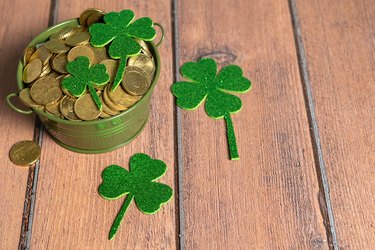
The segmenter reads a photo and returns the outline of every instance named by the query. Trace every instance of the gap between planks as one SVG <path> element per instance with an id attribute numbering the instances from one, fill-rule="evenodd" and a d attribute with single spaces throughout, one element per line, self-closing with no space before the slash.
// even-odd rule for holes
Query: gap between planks
<path id="1" fill-rule="evenodd" d="M 313 97 L 308 69 L 307 59 L 304 47 L 298 14 L 297 6 L 295 0 L 288 0 L 296 48 L 299 68 L 304 95 L 305 103 L 309 124 L 310 132 L 316 167 L 317 177 L 319 184 L 320 193 L 323 197 L 324 201 L 319 201 L 320 207 L 326 230 L 329 247 L 332 249 L 339 250 L 338 244 L 334 216 L 331 203 L 329 183 L 327 177 L 325 163 L 320 140 L 318 124 L 317 123 Z"/>
<path id="2" fill-rule="evenodd" d="M 177 165 L 175 177 L 175 186 L 177 189 L 176 209 L 179 211 L 176 211 L 176 228 L 177 234 L 176 238 L 177 248 L 181 249 L 185 249 L 185 219 L 183 207 L 183 156 L 181 125 L 181 110 L 177 106 L 175 101 L 174 103 L 174 123 L 175 145 L 175 161 Z M 172 36 L 172 55 L 173 59 L 172 70 L 174 75 L 172 80 L 175 82 L 180 80 L 179 71 L 180 54 L 179 45 L 179 29 L 178 0 L 172 0 L 171 4 Z"/>
<path id="3" fill-rule="evenodd" d="M 40 159 L 35 164 L 35 165 L 29 168 L 25 198 L 24 205 L 24 209 L 22 217 L 21 231 L 18 249 L 30 249 L 30 245 L 34 215 L 34 211 L 36 200 L 36 195 L 40 165 Z M 42 123 L 37 116 L 35 119 L 34 134 L 33 139 L 41 148 L 43 143 L 43 135 L 44 129 Z M 56 24 L 58 16 L 58 12 L 59 0 L 51 0 L 50 7 L 50 12 L 49 16 L 48 27 Z"/>

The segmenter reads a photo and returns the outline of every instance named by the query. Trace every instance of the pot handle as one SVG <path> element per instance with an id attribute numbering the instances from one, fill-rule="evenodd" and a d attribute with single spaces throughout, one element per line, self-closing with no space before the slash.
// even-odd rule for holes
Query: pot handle
<path id="1" fill-rule="evenodd" d="M 33 111 L 31 110 L 23 110 L 17 107 L 11 102 L 11 98 L 15 96 L 19 96 L 18 95 L 17 93 L 9 93 L 11 94 L 7 95 L 6 100 L 9 106 L 9 107 L 18 112 L 22 114 L 24 114 L 28 115 L 33 113 Z"/>
<path id="2" fill-rule="evenodd" d="M 164 39 L 165 34 L 164 29 L 161 24 L 157 23 L 154 23 L 154 25 L 159 27 L 161 31 L 161 37 L 158 43 L 156 43 L 156 47 L 159 47 L 163 41 Z"/>

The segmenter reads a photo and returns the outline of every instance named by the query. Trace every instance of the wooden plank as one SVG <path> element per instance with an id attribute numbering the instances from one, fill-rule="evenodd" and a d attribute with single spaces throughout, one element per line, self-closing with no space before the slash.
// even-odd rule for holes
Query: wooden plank
<path id="1" fill-rule="evenodd" d="M 173 98 L 169 93 L 169 85 L 172 81 L 172 59 L 171 40 L 169 36 L 160 48 L 162 63 L 161 77 L 153 95 L 150 121 L 145 129 L 137 139 L 128 145 L 114 152 L 96 155 L 87 155 L 70 152 L 60 147 L 51 140 L 49 136 L 44 136 L 35 215 L 31 247 L 37 249 L 42 248 L 55 249 L 59 248 L 90 249 L 153 249 L 157 248 L 170 249 L 176 246 L 176 240 L 175 209 L 173 200 L 162 208 L 160 212 L 153 216 L 144 215 L 136 208 L 135 203 L 131 205 L 114 240 L 108 241 L 108 233 L 114 219 L 122 204 L 123 199 L 108 201 L 101 198 L 96 190 L 101 181 L 101 171 L 110 164 L 117 164 L 127 167 L 130 156 L 138 152 L 144 152 L 167 163 L 169 169 L 162 181 L 174 187 L 174 164 L 173 113 Z M 163 25 L 167 34 L 171 34 L 170 5 L 169 1 L 163 1 L 144 3 L 140 5 L 133 1 L 82 1 L 72 4 L 60 1 L 59 16 L 60 21 L 78 16 L 85 9 L 91 7 L 101 8 L 106 11 L 119 10 L 126 8 L 133 9 L 138 17 L 148 15 Z"/>
<path id="2" fill-rule="evenodd" d="M 289 10 L 287 1 L 193 1 L 179 1 L 178 12 L 180 56 L 180 64 L 208 55 L 218 59 L 221 65 L 231 63 L 241 65 L 253 83 L 253 88 L 248 94 L 242 95 L 244 107 L 240 113 L 233 116 L 241 160 L 237 161 L 228 161 L 228 155 L 224 121 L 209 119 L 202 107 L 196 112 L 181 111 L 181 127 L 183 163 L 183 209 L 185 217 L 185 244 L 187 249 L 328 249 L 327 239 L 319 204 L 319 188 L 303 95 L 300 79 Z"/>
<path id="3" fill-rule="evenodd" d="M 340 249 L 365 249 L 374 244 L 375 236 L 375 216 L 373 212 L 375 208 L 374 194 L 375 190 L 375 156 L 374 152 L 375 144 L 375 119 L 374 115 L 375 105 L 375 69 L 374 60 L 375 56 L 374 43 L 375 6 L 371 0 L 355 1 L 297 1 L 298 14 L 300 20 L 304 46 L 306 53 L 311 86 L 314 99 L 317 121 L 319 127 L 322 149 L 328 176 L 338 241 Z"/>
<path id="4" fill-rule="evenodd" d="M 1 161 L 0 176 L 2 177 L 0 199 L 0 241 L 0 249 L 16 249 L 19 243 L 21 226 L 28 172 L 28 168 L 19 167 L 12 164 L 8 157 L 8 153 L 12 145 L 18 141 L 23 140 L 32 140 L 34 131 L 34 116 L 27 116 L 19 114 L 10 109 L 6 103 L 5 98 L 9 93 L 18 91 L 15 78 L 17 68 L 19 59 L 25 47 L 30 40 L 47 26 L 49 10 L 49 1 L 45 0 L 27 1 L 15 0 L 17 1 L 0 1 L 0 7 L 1 11 L 0 18 L 2 25 L 0 27 L 0 43 L 1 47 L 0 68 L 0 77 L 2 85 L 0 95 L 1 104 L 0 107 L 0 126 L 3 132 L 0 142 Z M 38 11 L 30 13 L 29 9 L 34 9 Z"/>

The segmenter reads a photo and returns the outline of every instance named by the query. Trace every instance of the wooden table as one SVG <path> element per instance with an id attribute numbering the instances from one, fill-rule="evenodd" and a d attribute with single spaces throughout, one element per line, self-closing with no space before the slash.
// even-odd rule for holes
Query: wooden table
<path id="1" fill-rule="evenodd" d="M 95 0 L 73 1 L 41 0 L 2 0 L 0 4 L 1 13 L 0 40 L 1 93 L 0 120 L 2 131 L 1 149 L 0 238 L 0 249 L 32 248 L 38 249 L 221 249 L 374 249 L 375 235 L 375 8 L 373 0 L 261 0 L 205 0 L 113 1 Z M 131 8 L 138 17 L 149 16 L 164 26 L 167 36 L 160 50 L 162 61 L 161 77 L 153 96 L 150 120 L 143 133 L 132 143 L 114 152 L 96 155 L 77 154 L 66 150 L 54 143 L 33 116 L 24 116 L 11 111 L 3 101 L 8 93 L 16 91 L 15 75 L 17 63 L 24 47 L 36 35 L 52 24 L 77 16 L 87 7 L 97 7 L 107 11 Z M 198 59 L 203 56 L 210 56 L 219 61 L 221 66 L 232 63 L 240 65 L 253 83 L 252 91 L 242 96 L 244 110 L 233 116 L 241 159 L 237 161 L 228 160 L 224 121 L 210 119 L 201 108 L 193 113 L 178 109 L 170 92 L 172 82 L 180 79 L 178 68 L 184 62 Z M 102 170 L 111 163 L 127 166 L 130 155 L 137 152 L 144 152 L 167 163 L 169 170 L 162 180 L 175 189 L 174 200 L 152 216 L 142 214 L 132 203 L 115 239 L 111 241 L 107 240 L 108 231 L 121 205 L 124 200 L 106 201 L 96 193 Z M 34 138 L 42 147 L 42 157 L 35 166 L 28 168 L 15 167 L 8 159 L 8 151 L 16 141 Z"/>

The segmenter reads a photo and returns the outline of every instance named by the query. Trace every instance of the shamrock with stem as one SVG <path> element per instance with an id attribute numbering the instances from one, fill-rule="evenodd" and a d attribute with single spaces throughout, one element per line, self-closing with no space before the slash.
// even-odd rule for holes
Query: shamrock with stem
<path id="1" fill-rule="evenodd" d="M 205 109 L 208 115 L 215 119 L 224 118 L 227 126 L 227 133 L 230 155 L 231 159 L 239 159 L 238 151 L 236 141 L 233 125 L 230 114 L 239 112 L 242 107 L 242 103 L 239 97 L 232 95 L 226 92 L 232 92 L 243 93 L 248 91 L 251 87 L 251 83 L 247 78 L 243 77 L 242 69 L 238 66 L 234 65 L 230 65 L 222 68 L 217 75 L 217 64 L 212 58 L 204 58 L 197 62 L 186 62 L 181 68 L 181 73 L 184 78 L 191 80 L 191 82 L 183 81 L 172 84 L 172 92 L 177 98 L 177 105 L 183 109 L 192 110 L 197 109 L 202 102 L 206 100 L 205 105 Z"/>
<path id="2" fill-rule="evenodd" d="M 73 61 L 68 63 L 66 67 L 71 76 L 67 77 L 63 79 L 61 84 L 63 88 L 69 91 L 72 95 L 77 97 L 82 96 L 86 91 L 87 87 L 93 99 L 99 110 L 103 109 L 102 108 L 102 104 L 98 95 L 93 85 L 97 85 L 98 86 L 106 84 L 110 78 L 106 71 L 105 65 L 101 64 L 90 66 L 90 62 L 88 58 L 84 56 L 80 56 Z"/>
<path id="3" fill-rule="evenodd" d="M 117 199 L 125 195 L 127 195 L 121 208 L 111 227 L 109 235 L 109 239 L 113 239 L 128 208 L 133 199 L 134 199 L 137 206 L 144 214 L 155 214 L 161 207 L 161 205 L 166 203 L 173 197 L 173 191 L 169 186 L 154 181 L 158 179 L 165 174 L 167 167 L 163 161 L 150 158 L 148 155 L 141 153 L 137 153 L 131 157 L 129 171 L 117 165 L 109 165 L 102 173 L 103 182 L 99 187 L 99 194 L 104 198 L 110 200 Z"/>
<path id="4" fill-rule="evenodd" d="M 147 17 L 140 18 L 133 22 L 135 16 L 132 10 L 124 10 L 120 12 L 110 12 L 104 16 L 104 23 L 96 23 L 90 26 L 89 31 L 91 35 L 91 45 L 95 47 L 102 47 L 110 43 L 108 54 L 114 59 L 120 59 L 120 63 L 113 83 L 112 90 L 115 90 L 122 80 L 128 57 L 139 54 L 141 50 L 140 46 L 133 38 L 142 39 L 140 40 L 150 41 L 154 39 L 156 35 L 155 29 L 153 27 L 153 21 Z"/>

